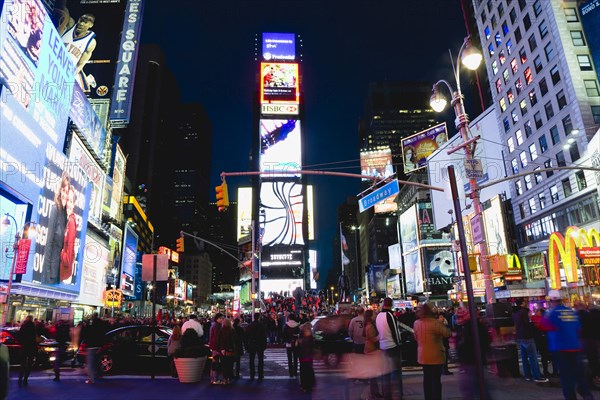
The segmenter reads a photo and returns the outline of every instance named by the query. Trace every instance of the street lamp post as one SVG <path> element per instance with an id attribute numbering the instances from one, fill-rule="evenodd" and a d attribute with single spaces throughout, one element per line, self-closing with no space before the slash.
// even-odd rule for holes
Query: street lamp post
<path id="1" fill-rule="evenodd" d="M 446 99 L 439 93 L 438 88 L 440 84 L 444 84 L 452 95 L 451 105 L 453 106 L 456 117 L 455 124 L 461 136 L 463 143 L 448 152 L 452 153 L 464 147 L 465 158 L 467 165 L 472 165 L 474 160 L 474 153 L 478 137 L 474 138 L 470 135 L 468 124 L 469 120 L 464 107 L 463 97 L 460 85 L 460 66 L 459 59 L 461 59 L 463 64 L 469 69 L 474 70 L 478 67 L 482 59 L 482 55 L 471 45 L 470 37 L 468 36 L 464 39 L 455 64 L 451 55 L 451 60 L 454 70 L 454 75 L 456 83 L 456 90 L 453 90 L 450 84 L 445 80 L 440 80 L 433 85 L 430 104 L 434 111 L 440 112 L 444 109 L 447 103 Z M 479 244 L 480 263 L 484 275 L 486 300 L 489 305 L 494 302 L 494 293 L 492 280 L 490 275 L 484 225 L 482 219 L 482 208 L 480 200 L 480 189 L 476 178 L 472 176 L 469 177 L 470 194 L 473 204 L 475 216 L 471 222 L 477 223 L 480 230 L 482 240 Z M 460 225 L 462 216 L 463 215 L 457 214 L 457 221 Z M 467 253 L 462 255 L 467 258 Z M 464 240 L 464 236 L 459 239 Z"/>
<path id="2" fill-rule="evenodd" d="M 6 296 L 5 301 L 3 307 L 2 322 L 1 326 L 3 327 L 7 325 L 6 324 L 9 307 L 13 278 L 15 271 L 19 248 L 19 241 L 21 237 L 16 220 L 13 216 L 6 212 L 5 217 L 2 221 L 2 225 L 8 227 L 11 223 L 9 217 L 13 221 L 16 229 L 13 246 L 13 261 L 12 259 L 10 274 L 8 280 L 6 292 Z M 28 234 L 29 238 L 33 238 L 35 234 L 35 224 L 32 222 L 28 222 L 23 225 L 23 231 L 28 224 L 29 228 Z"/>

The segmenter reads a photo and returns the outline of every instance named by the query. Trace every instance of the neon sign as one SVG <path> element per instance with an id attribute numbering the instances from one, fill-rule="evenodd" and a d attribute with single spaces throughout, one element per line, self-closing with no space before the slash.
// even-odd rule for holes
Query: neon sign
<path id="1" fill-rule="evenodd" d="M 548 249 L 550 284 L 552 289 L 561 289 L 560 270 L 560 264 L 562 261 L 562 266 L 565 272 L 567 283 L 573 283 L 577 282 L 579 278 L 577 252 L 578 248 L 587 247 L 593 247 L 595 241 L 596 246 L 600 246 L 600 233 L 595 229 L 584 230 L 574 226 L 567 227 L 565 237 L 559 232 L 555 232 L 550 235 Z"/>

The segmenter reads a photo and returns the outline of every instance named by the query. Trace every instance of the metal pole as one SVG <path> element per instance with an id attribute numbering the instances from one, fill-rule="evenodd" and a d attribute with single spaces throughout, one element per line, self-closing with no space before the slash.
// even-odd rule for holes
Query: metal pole
<path id="1" fill-rule="evenodd" d="M 477 316 L 472 284 L 471 275 L 469 267 L 468 254 L 464 229 L 462 218 L 460 220 L 461 212 L 460 201 L 458 195 L 454 166 L 450 165 L 448 169 L 449 178 L 455 214 L 457 215 L 457 225 L 460 244 L 462 264 L 464 274 L 469 307 L 472 335 L 474 339 L 474 343 L 478 382 L 480 399 L 484 400 L 486 397 L 485 385 L 483 373 L 483 365 L 481 355 L 481 350 Z"/>
<path id="2" fill-rule="evenodd" d="M 255 282 L 255 226 L 255 222 L 256 221 L 252 220 L 251 225 L 251 242 L 252 240 L 251 247 L 251 290 L 252 310 L 251 315 L 252 313 L 252 319 L 254 322 L 254 316 L 256 308 L 255 301 L 256 301 Z"/>
<path id="3" fill-rule="evenodd" d="M 151 343 L 152 349 L 152 358 L 151 375 L 151 379 L 155 380 L 155 356 L 156 350 L 155 346 L 156 340 L 156 295 L 157 289 L 156 291 L 157 268 L 157 256 L 155 253 L 153 256 L 153 283 L 152 310 L 152 345 Z"/>

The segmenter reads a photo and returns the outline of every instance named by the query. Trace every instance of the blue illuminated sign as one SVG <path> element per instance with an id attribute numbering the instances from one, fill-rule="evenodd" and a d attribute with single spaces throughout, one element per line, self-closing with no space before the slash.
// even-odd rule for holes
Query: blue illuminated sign
<path id="1" fill-rule="evenodd" d="M 398 181 L 394 179 L 390 182 L 370 193 L 365 196 L 359 200 L 359 208 L 360 212 L 363 212 L 389 197 L 390 197 L 399 193 L 399 186 Z"/>
<path id="2" fill-rule="evenodd" d="M 295 35 L 292 33 L 263 33 L 262 38 L 262 56 L 265 61 L 295 61 Z"/>

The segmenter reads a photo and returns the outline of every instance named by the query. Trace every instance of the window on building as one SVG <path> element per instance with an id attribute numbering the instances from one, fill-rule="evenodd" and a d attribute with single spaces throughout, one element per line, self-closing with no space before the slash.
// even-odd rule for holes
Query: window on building
<path id="1" fill-rule="evenodd" d="M 586 44 L 584 36 L 582 31 L 570 31 L 570 33 L 572 40 L 574 46 L 585 46 Z"/>
<path id="2" fill-rule="evenodd" d="M 506 109 L 507 108 L 506 101 L 503 96 L 499 101 L 499 105 L 502 112 L 504 112 Z"/>
<path id="3" fill-rule="evenodd" d="M 575 175 L 576 180 L 578 188 L 580 191 L 585 189 L 587 188 L 587 184 L 585 176 L 583 171 L 577 171 Z"/>
<path id="4" fill-rule="evenodd" d="M 541 135 L 538 140 L 540 147 L 540 151 L 542 154 L 546 152 L 548 148 L 548 145 L 547 140 L 545 134 L 541 134 Z"/>
<path id="5" fill-rule="evenodd" d="M 529 210 L 530 214 L 535 214 L 537 211 L 537 207 L 536 203 L 535 198 L 531 198 L 528 200 Z"/>
<path id="6" fill-rule="evenodd" d="M 487 16 L 485 10 L 485 9 L 483 9 L 481 14 L 480 17 L 482 25 L 484 22 L 485 24 L 486 18 L 487 20 Z"/>
<path id="7" fill-rule="evenodd" d="M 509 81 L 510 77 L 508 70 L 509 69 L 505 69 L 503 72 L 503 79 L 505 84 Z"/>
<path id="8" fill-rule="evenodd" d="M 536 89 L 531 89 L 533 90 L 530 90 L 528 95 L 530 102 L 531 106 L 533 106 L 538 103 L 537 96 L 535 90 Z"/>
<path id="9" fill-rule="evenodd" d="M 536 112 L 534 115 L 534 120 L 536 128 L 537 129 L 541 128 L 542 124 L 543 126 L 543 121 L 540 112 Z"/>
<path id="10" fill-rule="evenodd" d="M 529 145 L 529 151 L 530 157 L 532 161 L 536 159 L 537 159 L 538 156 L 536 147 L 535 143 L 533 143 Z"/>
<path id="11" fill-rule="evenodd" d="M 513 174 L 517 174 L 519 170 L 518 165 L 518 163 L 516 159 L 512 159 L 511 162 L 511 163 Z"/>
<path id="12" fill-rule="evenodd" d="M 533 5 L 534 14 L 536 17 L 540 15 L 542 11 L 542 9 L 541 5 L 540 0 L 536 0 Z"/>
<path id="13" fill-rule="evenodd" d="M 490 26 L 486 26 L 484 30 L 485 38 L 488 39 L 489 39 L 491 35 L 491 31 L 489 27 Z"/>
<path id="14" fill-rule="evenodd" d="M 512 59 L 510 63 L 511 68 L 514 76 L 518 71 L 518 63 L 516 59 Z"/>
<path id="15" fill-rule="evenodd" d="M 540 209 L 542 209 L 543 210 L 546 206 L 546 201 L 544 192 L 542 192 L 538 194 L 538 200 L 540 205 Z"/>
<path id="16" fill-rule="evenodd" d="M 552 43 L 548 43 L 544 48 L 545 55 L 548 62 L 554 57 L 554 50 L 553 45 Z"/>
<path id="17" fill-rule="evenodd" d="M 526 190 L 530 190 L 532 187 L 532 183 L 530 175 L 525 175 L 524 178 L 525 184 L 525 188 Z"/>
<path id="18" fill-rule="evenodd" d="M 577 161 L 580 157 L 580 155 L 577 143 L 575 142 L 569 144 L 569 152 L 571 160 L 571 162 L 573 162 Z"/>
<path id="19" fill-rule="evenodd" d="M 523 64 L 528 60 L 526 50 L 523 48 L 521 48 L 519 52 L 519 56 L 520 58 L 521 64 Z"/>
<path id="20" fill-rule="evenodd" d="M 526 13 L 523 18 L 523 25 L 525 29 L 525 31 L 528 31 L 530 29 L 531 25 L 531 20 L 528 14 Z"/>
<path id="21" fill-rule="evenodd" d="M 508 35 L 509 34 L 509 30 L 508 26 L 506 22 L 503 22 L 501 26 L 502 26 L 502 31 L 504 36 Z"/>
<path id="22" fill-rule="evenodd" d="M 549 159 L 544 162 L 544 167 L 545 169 L 549 169 L 552 168 L 552 159 Z M 552 176 L 554 172 L 550 170 L 551 171 L 546 171 L 546 177 L 548 178 Z"/>
<path id="23" fill-rule="evenodd" d="M 544 107 L 547 120 L 549 120 L 554 116 L 554 112 L 553 107 L 551 101 L 550 101 L 546 103 Z"/>
<path id="24" fill-rule="evenodd" d="M 538 73 L 542 70 L 543 66 L 542 61 L 540 56 L 537 56 L 534 60 L 534 65 L 536 73 Z"/>
<path id="25" fill-rule="evenodd" d="M 496 81 L 495 86 L 498 94 L 500 94 L 502 90 L 502 82 L 500 78 L 499 77 Z"/>
<path id="26" fill-rule="evenodd" d="M 513 136 L 509 137 L 507 141 L 507 145 L 509 150 L 509 152 L 513 152 L 515 148 L 514 141 Z"/>
<path id="27" fill-rule="evenodd" d="M 591 107 L 593 119 L 595 123 L 600 123 L 600 106 L 598 106 L 592 105 Z"/>
<path id="28" fill-rule="evenodd" d="M 557 165 L 559 167 L 565 167 L 566 165 L 566 160 L 563 151 L 559 151 L 556 155 Z"/>
<path id="29" fill-rule="evenodd" d="M 495 29 L 497 26 L 497 19 L 495 15 L 493 15 L 491 19 L 491 23 L 492 29 Z"/>
<path id="30" fill-rule="evenodd" d="M 500 33 L 496 33 L 495 35 L 495 39 L 496 47 L 500 47 L 502 43 L 502 41 Z"/>
<path id="31" fill-rule="evenodd" d="M 519 44 L 522 39 L 522 35 L 520 27 L 517 27 L 514 32 L 515 39 L 517 44 Z"/>
<path id="32" fill-rule="evenodd" d="M 548 86 L 545 78 L 542 78 L 539 82 L 540 94 L 541 92 L 542 98 L 548 91 Z"/>
<path id="33" fill-rule="evenodd" d="M 553 83 L 553 85 L 556 85 L 559 81 L 560 83 L 561 78 L 558 66 L 558 64 L 557 63 L 550 71 L 551 79 Z"/>
<path id="34" fill-rule="evenodd" d="M 530 50 L 530 52 L 533 52 L 537 47 L 537 42 L 535 36 L 535 34 L 533 34 L 529 37 L 528 42 Z"/>
<path id="35" fill-rule="evenodd" d="M 498 72 L 498 65 L 497 61 L 493 61 L 492 64 L 492 69 L 495 76 Z"/>
<path id="36" fill-rule="evenodd" d="M 524 116 L 527 114 L 528 110 L 526 100 L 523 99 L 519 104 L 521 112 L 521 115 Z"/>
<path id="37" fill-rule="evenodd" d="M 518 0 L 519 7 L 522 12 L 523 10 L 526 6 L 527 5 L 527 1 L 525 0 Z"/>
<path id="38" fill-rule="evenodd" d="M 509 55 L 512 54 L 512 42 L 510 39 L 506 41 L 506 46 L 507 52 Z"/>
<path id="39" fill-rule="evenodd" d="M 497 7 L 498 7 L 498 15 L 501 19 L 503 17 L 504 13 L 504 7 L 502 3 L 499 3 Z"/>
<path id="40" fill-rule="evenodd" d="M 574 8 L 564 8 L 565 15 L 567 22 L 577 22 L 579 21 L 576 9 Z"/>
<path id="41" fill-rule="evenodd" d="M 550 187 L 551 202 L 553 203 L 553 204 L 559 201 L 558 189 L 556 185 L 554 185 Z"/>
<path id="42" fill-rule="evenodd" d="M 566 179 L 561 180 L 562 187 L 565 199 L 566 198 L 572 195 L 572 189 L 571 185 L 570 180 L 569 178 L 564 178 Z"/>
<path id="43" fill-rule="evenodd" d="M 534 172 L 534 179 L 537 185 L 538 184 L 543 180 L 541 173 L 540 171 L 539 173 L 540 167 L 538 167 L 533 170 L 539 172 Z"/>
<path id="44" fill-rule="evenodd" d="M 517 195 L 521 195 L 523 193 L 523 189 L 521 180 L 519 179 L 515 181 L 515 190 Z"/>
<path id="45" fill-rule="evenodd" d="M 523 219 L 525 218 L 525 209 L 523 203 L 520 203 L 519 206 L 519 210 L 520 218 Z"/>
<path id="46" fill-rule="evenodd" d="M 541 39 L 546 38 L 544 37 L 548 34 L 548 30 L 547 25 L 545 20 L 543 20 L 539 25 L 538 27 Z"/>
<path id="47" fill-rule="evenodd" d="M 512 104 L 514 101 L 515 100 L 514 95 L 511 88 L 507 92 L 507 97 L 509 104 Z"/>
<path id="48" fill-rule="evenodd" d="M 517 15 L 517 14 L 514 8 L 512 8 L 509 12 L 509 18 L 512 24 L 516 21 Z"/>
<path id="49" fill-rule="evenodd" d="M 521 129 L 518 129 L 515 133 L 516 140 L 517 146 L 520 146 L 523 142 L 522 132 Z"/>
<path id="50" fill-rule="evenodd" d="M 577 55 L 577 58 L 579 66 L 581 71 L 592 71 L 593 69 L 590 58 L 588 55 Z"/>
<path id="51" fill-rule="evenodd" d="M 499 53 L 498 58 L 500 62 L 501 66 L 502 65 L 506 62 L 506 57 L 503 49 Z"/>
<path id="52" fill-rule="evenodd" d="M 530 120 L 529 120 L 524 123 L 524 128 L 527 139 L 528 138 L 532 135 L 533 131 L 532 129 Z"/>
<path id="53" fill-rule="evenodd" d="M 550 129 L 551 140 L 553 145 L 555 145 L 559 143 L 560 142 L 560 138 L 558 129 L 556 125 L 551 128 Z"/>
<path id="54" fill-rule="evenodd" d="M 521 152 L 519 155 L 519 157 L 522 169 L 523 168 L 525 168 L 528 164 L 527 156 L 525 152 Z"/>
<path id="55" fill-rule="evenodd" d="M 531 83 L 533 79 L 531 72 L 531 71 L 530 67 L 527 67 L 524 71 L 524 75 L 525 81 L 527 85 L 531 84 Z"/>
<path id="56" fill-rule="evenodd" d="M 503 125 L 504 127 L 505 133 L 509 131 L 510 129 L 510 123 L 508 117 L 504 117 L 503 121 Z"/>
<path id="57" fill-rule="evenodd" d="M 565 135 L 569 135 L 572 132 L 573 128 L 572 121 L 570 115 L 568 115 L 562 119 L 563 130 L 564 130 Z"/>
<path id="58" fill-rule="evenodd" d="M 494 48 L 492 43 L 491 42 L 488 46 L 488 52 L 490 57 L 494 55 Z"/>
<path id="59" fill-rule="evenodd" d="M 600 96 L 598 85 L 596 80 L 584 80 L 584 84 L 586 91 L 588 97 L 596 97 Z"/>
<path id="60" fill-rule="evenodd" d="M 567 100 L 563 90 L 562 89 L 557 93 L 556 97 L 559 110 L 562 110 L 567 104 Z"/>
<path id="61" fill-rule="evenodd" d="M 518 96 L 521 92 L 523 87 L 522 81 L 519 77 L 515 82 L 516 95 L 517 94 Z"/>

